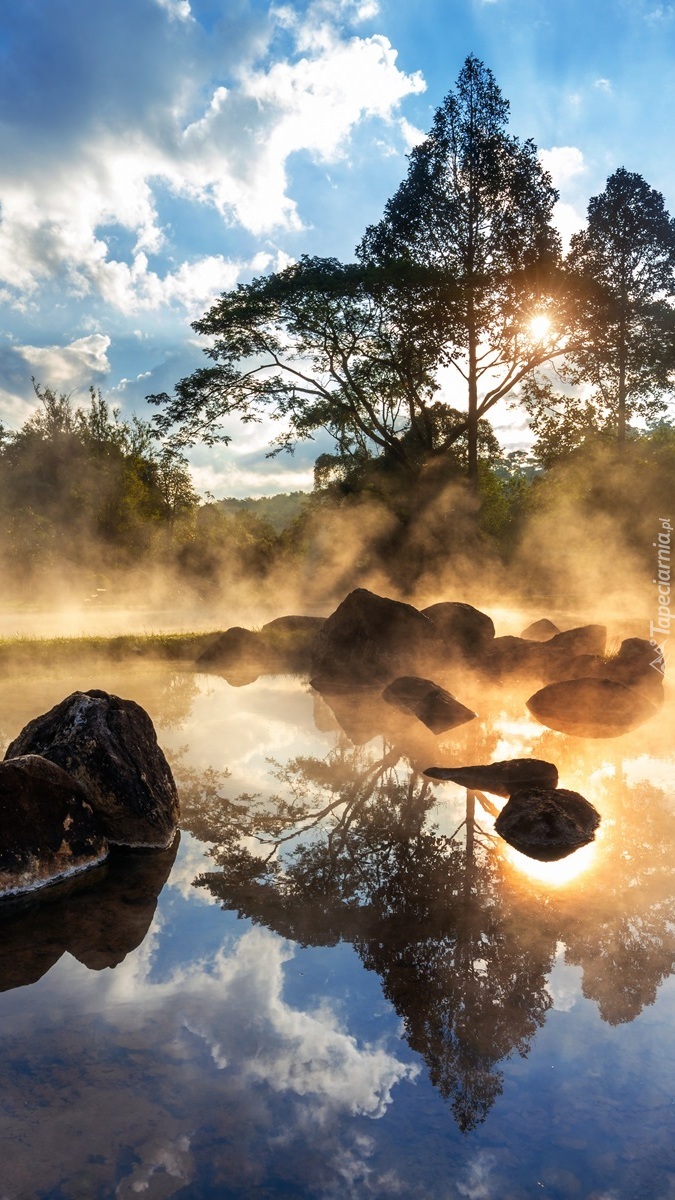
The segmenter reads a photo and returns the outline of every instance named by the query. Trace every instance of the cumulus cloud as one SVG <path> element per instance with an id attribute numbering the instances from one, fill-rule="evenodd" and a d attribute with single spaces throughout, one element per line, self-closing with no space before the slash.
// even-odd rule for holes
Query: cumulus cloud
<path id="1" fill-rule="evenodd" d="M 289 161 L 300 152 L 324 163 L 344 158 L 354 131 L 369 118 L 392 123 L 402 99 L 425 88 L 420 73 L 406 74 L 396 64 L 397 53 L 385 36 L 350 33 L 350 27 L 377 15 L 376 3 L 345 0 L 338 6 L 316 0 L 300 15 L 295 9 L 270 7 L 264 22 L 248 14 L 252 34 L 219 72 L 213 60 L 218 38 L 197 27 L 187 0 L 145 0 L 133 10 L 124 3 L 128 61 L 122 71 L 119 38 L 111 37 L 108 57 L 99 37 L 97 51 L 101 80 L 82 81 L 88 65 L 75 62 L 66 111 L 19 112 L 15 124 L 5 127 L 0 183 L 0 288 L 19 305 L 48 281 L 61 283 L 73 296 L 95 295 L 125 313 L 175 305 L 191 310 L 238 279 L 249 264 L 217 254 L 176 259 L 169 228 L 159 215 L 158 185 L 194 207 L 195 222 L 206 209 L 215 210 L 225 222 L 258 237 L 276 229 L 302 229 L 304 218 L 289 184 Z M 128 254 L 116 253 L 109 226 L 127 231 L 133 243 Z M 136 57 L 153 38 L 142 69 L 126 87 Z M 54 136 L 48 146 L 38 133 L 51 125 Z M 116 92 L 110 78 L 119 69 Z M 170 33 L 181 26 L 181 39 Z"/>
<path id="2" fill-rule="evenodd" d="M 110 372 L 110 364 L 107 355 L 111 340 L 107 335 L 96 333 L 76 339 L 66 346 L 53 345 L 42 347 L 27 345 L 14 347 L 31 368 L 31 373 L 41 380 L 47 380 L 50 387 L 68 392 L 104 378 Z"/>
<path id="3" fill-rule="evenodd" d="M 542 165 L 550 174 L 555 187 L 559 189 L 562 194 L 554 209 L 554 222 L 560 233 L 564 247 L 568 246 L 572 235 L 585 225 L 585 217 L 577 202 L 575 183 L 588 172 L 582 151 L 576 146 L 555 146 L 549 149 L 539 150 L 539 158 Z"/>

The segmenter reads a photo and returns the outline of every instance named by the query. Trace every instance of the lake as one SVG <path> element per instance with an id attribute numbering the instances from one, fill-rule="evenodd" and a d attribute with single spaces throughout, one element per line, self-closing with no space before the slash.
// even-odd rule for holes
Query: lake
<path id="1" fill-rule="evenodd" d="M 534 687 L 486 687 L 474 679 L 438 678 L 480 717 L 439 738 L 381 705 L 342 696 L 331 706 L 300 677 L 268 676 L 237 688 L 218 676 L 140 663 L 5 677 L 0 682 L 2 750 L 26 722 L 78 688 L 100 687 L 139 702 L 149 711 L 180 788 L 183 829 L 170 852 L 117 852 L 106 866 L 2 910 L 0 1200 L 275 1198 L 449 1200 L 568 1200 L 658 1200 L 675 1196 L 675 832 L 673 699 L 649 723 L 618 739 L 590 740 L 550 732 L 531 719 L 523 703 Z M 561 786 L 581 792 L 603 815 L 595 842 L 557 864 L 525 859 L 494 835 L 492 817 L 473 792 L 423 778 L 424 766 L 488 762 L 527 754 L 557 763 Z"/>

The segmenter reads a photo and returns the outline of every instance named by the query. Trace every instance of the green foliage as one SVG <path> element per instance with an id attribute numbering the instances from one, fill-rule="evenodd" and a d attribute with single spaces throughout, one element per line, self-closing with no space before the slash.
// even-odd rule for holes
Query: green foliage
<path id="1" fill-rule="evenodd" d="M 155 419 L 156 428 L 175 445 L 231 440 L 220 424 L 227 417 L 235 416 L 243 423 L 259 421 L 267 414 L 283 425 L 270 453 L 292 449 L 297 440 L 310 439 L 322 431 L 329 435 L 343 458 L 384 453 L 407 469 L 413 469 L 401 438 L 412 429 L 418 442 L 431 448 L 432 434 L 429 412 L 437 386 L 434 374 L 447 313 L 447 293 L 454 285 L 444 272 L 404 264 L 395 266 L 345 265 L 333 259 L 303 257 L 296 265 L 225 294 L 193 328 L 212 340 L 206 352 L 216 365 L 200 369 L 177 385 L 174 398 L 164 394 L 148 397 L 163 409 Z"/>
<path id="2" fill-rule="evenodd" d="M 663 396 L 670 391 L 675 373 L 675 311 L 671 303 L 675 294 L 675 222 L 666 211 L 663 197 L 639 175 L 620 168 L 609 177 L 604 192 L 589 201 L 587 227 L 572 238 L 568 263 L 570 271 L 577 276 L 577 289 L 580 301 L 578 321 L 564 376 L 574 384 L 584 383 L 592 387 L 592 402 L 586 415 L 599 432 L 612 427 L 620 442 L 625 440 L 628 423 L 634 416 L 654 420 L 665 408 Z M 564 406 L 564 423 L 571 417 L 571 401 Z"/>
<path id="3" fill-rule="evenodd" d="M 445 323 L 442 361 L 456 366 L 468 390 L 469 475 L 478 475 L 478 421 L 538 365 L 561 351 L 562 309 L 555 295 L 561 290 L 559 237 L 550 222 L 557 195 L 531 141 L 522 143 L 506 132 L 509 108 L 489 70 L 473 56 L 465 62 L 454 93 L 450 92 L 436 113 L 431 133 L 411 154 L 408 175 L 386 207 L 382 221 L 368 229 L 359 250 L 362 261 L 389 264 L 407 262 L 443 270 L 456 280 Z M 557 310 L 558 335 L 537 338 L 528 334 L 529 320 L 538 313 Z M 479 399 L 479 384 L 485 392 Z"/>
<path id="4" fill-rule="evenodd" d="M 155 444 L 149 424 L 134 418 L 128 423 L 92 387 L 88 408 L 75 408 L 69 397 L 34 383 L 40 406 L 17 432 L 5 432 L 0 444 L 0 516 L 2 536 L 0 548 L 6 570 L 17 583 L 56 566 L 94 570 L 122 567 L 167 544 L 177 522 L 187 528 L 198 500 L 184 462 Z"/>

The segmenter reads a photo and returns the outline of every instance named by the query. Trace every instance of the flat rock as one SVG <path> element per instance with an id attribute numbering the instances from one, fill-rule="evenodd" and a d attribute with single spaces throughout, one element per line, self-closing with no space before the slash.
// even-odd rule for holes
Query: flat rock
<path id="1" fill-rule="evenodd" d="M 49 711 L 30 722 L 7 749 L 5 761 L 27 754 L 39 754 L 65 770 L 79 782 L 109 841 L 121 845 L 165 848 L 173 841 L 179 814 L 178 797 L 171 770 L 157 741 L 153 725 L 147 713 L 136 702 L 95 690 L 75 692 Z"/>
<path id="2" fill-rule="evenodd" d="M 317 690 L 327 691 L 333 686 L 363 685 L 380 688 L 401 674 L 415 673 L 417 667 L 440 653 L 441 648 L 436 629 L 431 621 L 411 605 L 376 595 L 366 589 L 357 589 L 350 593 L 325 622 L 317 637 L 312 654 L 311 668 Z"/>
<path id="3" fill-rule="evenodd" d="M 476 718 L 476 714 L 461 703 L 446 690 L 430 680 L 416 676 L 404 676 L 396 679 L 383 691 L 382 698 L 390 705 L 415 716 L 434 733 L 440 734 Z"/>
<path id="4" fill-rule="evenodd" d="M 494 829 L 506 841 L 521 853 L 541 861 L 556 861 L 569 855 L 582 846 L 594 840 L 596 830 L 600 822 L 600 816 L 594 806 L 578 793 L 562 789 L 535 787 L 514 792 L 496 820 Z"/>
<path id="5" fill-rule="evenodd" d="M 486 614 L 469 604 L 461 602 L 440 602 L 424 608 L 421 613 L 433 622 L 443 643 L 445 652 L 451 657 L 462 657 L 472 661 L 482 653 L 496 635 L 493 620 Z"/>
<path id="6" fill-rule="evenodd" d="M 508 797 L 514 792 L 527 787 L 544 787 L 550 789 L 556 789 L 558 781 L 558 771 L 555 765 L 546 761 L 530 758 L 506 760 L 491 764 L 460 767 L 432 767 L 425 769 L 424 774 L 432 778 L 451 781 L 470 790 L 485 791 L 503 797 Z"/>
<path id="7" fill-rule="evenodd" d="M 6 896 L 32 890 L 93 866 L 102 861 L 108 853 L 108 844 L 83 788 L 74 778 L 59 766 L 34 753 L 27 753 L 0 763 L 0 895 Z"/>
<path id="8" fill-rule="evenodd" d="M 641 693 L 609 679 L 576 678 L 546 685 L 527 700 L 527 707 L 534 717 L 548 728 L 577 736 L 598 738 L 619 736 L 643 724 L 658 712 L 657 706 Z"/>
<path id="9" fill-rule="evenodd" d="M 665 667 L 659 651 L 654 649 L 649 642 L 637 638 L 624 640 L 617 655 L 606 657 L 588 654 L 574 657 L 559 670 L 557 678 L 563 680 L 583 678 L 606 679 L 619 683 L 645 695 L 655 704 L 662 704 L 664 697 L 664 675 Z"/>
<path id="10" fill-rule="evenodd" d="M 542 618 L 526 627 L 519 636 L 524 639 L 539 642 L 548 641 L 552 637 L 561 632 L 555 624 L 546 618 Z"/>

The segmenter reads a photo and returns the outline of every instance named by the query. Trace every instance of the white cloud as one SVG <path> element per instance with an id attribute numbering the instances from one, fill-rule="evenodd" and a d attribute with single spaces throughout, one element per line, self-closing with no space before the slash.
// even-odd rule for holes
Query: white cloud
<path id="1" fill-rule="evenodd" d="M 594 85 L 595 88 L 607 94 L 613 94 L 613 88 L 610 80 L 603 77 L 595 80 Z"/>
<path id="2" fill-rule="evenodd" d="M 553 220 L 560 233 L 565 250 L 569 245 L 571 236 L 585 225 L 585 214 L 573 203 L 577 200 L 575 183 L 588 172 L 582 151 L 576 146 L 555 146 L 550 149 L 539 150 L 539 158 L 542 165 L 551 175 L 554 186 L 564 194 L 554 207 Z"/>
<path id="3" fill-rule="evenodd" d="M 582 150 L 573 146 L 555 146 L 550 149 L 543 149 L 539 151 L 539 159 L 544 169 L 550 173 L 554 184 L 558 188 L 564 187 L 569 181 L 587 170 Z"/>
<path id="4" fill-rule="evenodd" d="M 106 353 L 112 341 L 107 335 L 96 333 L 75 340 L 66 346 L 35 347 L 30 345 L 16 346 L 15 350 L 23 357 L 38 380 L 57 390 L 69 391 L 94 383 L 108 374 L 111 367 Z"/>
<path id="5" fill-rule="evenodd" d="M 354 130 L 370 117 L 392 123 L 401 100 L 425 89 L 420 73 L 406 74 L 396 66 L 397 53 L 385 36 L 348 36 L 344 23 L 371 19 L 378 10 L 374 3 L 345 0 L 336 8 L 316 1 L 301 18 L 289 9 L 270 9 L 266 39 L 258 38 L 232 69 L 228 85 L 212 86 L 208 102 L 195 114 L 196 97 L 208 82 L 209 63 L 198 63 L 189 72 L 177 72 L 173 92 L 153 102 L 144 96 L 145 108 L 115 121 L 101 113 L 89 129 L 84 120 L 66 140 L 55 141 L 51 159 L 46 162 L 44 146 L 32 152 L 27 138 L 20 157 L 6 152 L 0 168 L 0 287 L 20 305 L 46 282 L 57 281 L 73 296 L 97 295 L 124 313 L 179 305 L 191 310 L 236 281 L 243 265 L 216 254 L 172 266 L 151 263 L 152 255 L 168 254 L 170 233 L 158 216 L 158 184 L 195 206 L 195 221 L 206 205 L 254 236 L 279 228 L 301 230 L 304 218 L 290 189 L 288 168 L 291 157 L 302 151 L 317 161 L 330 162 L 345 157 Z M 129 255 L 120 256 L 108 227 L 115 225 L 131 235 L 135 244 Z M 189 5 L 182 0 L 156 0 L 174 19 L 189 20 Z M 292 37 L 293 49 L 281 56 L 274 37 L 281 32 Z"/>

